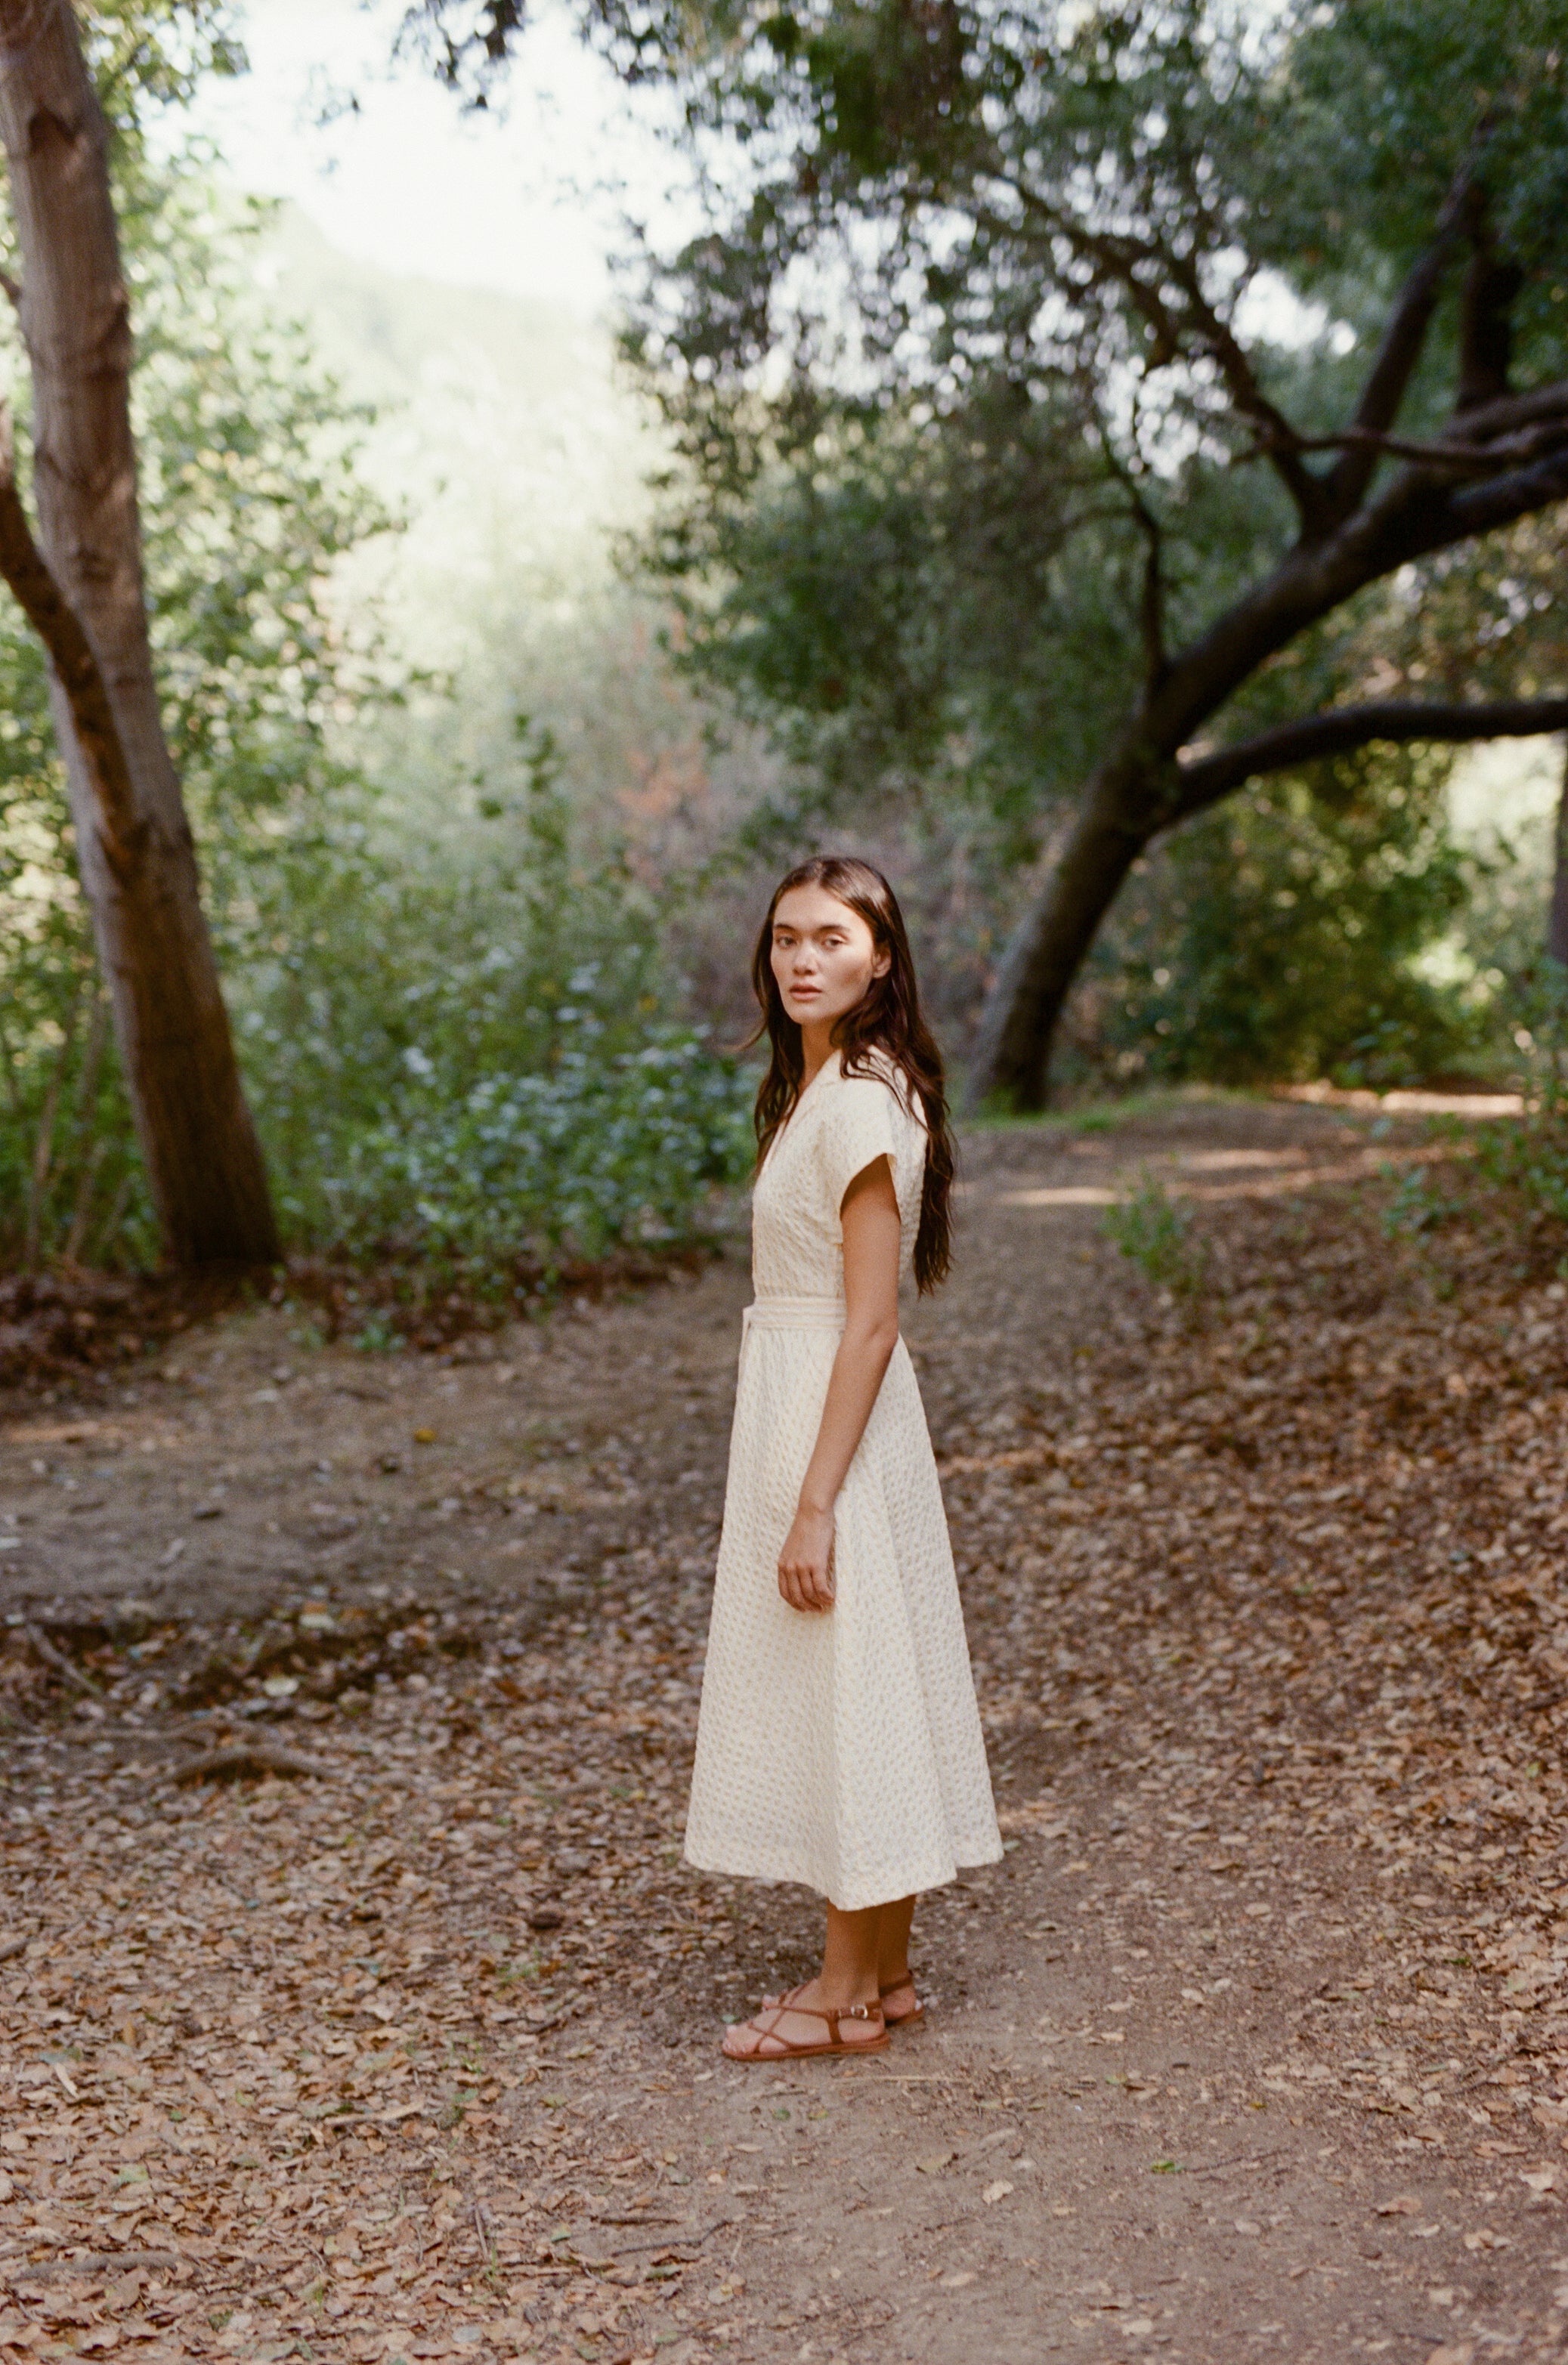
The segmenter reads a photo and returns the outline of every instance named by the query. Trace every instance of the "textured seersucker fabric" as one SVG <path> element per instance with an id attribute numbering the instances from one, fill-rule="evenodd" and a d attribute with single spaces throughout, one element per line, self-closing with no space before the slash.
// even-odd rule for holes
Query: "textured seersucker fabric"
<path id="1" fill-rule="evenodd" d="M 901 1339 L 835 1507 L 834 1608 L 817 1617 L 793 1611 L 778 1594 L 777 1564 L 813 1445 L 844 1317 L 841 1204 L 848 1183 L 880 1154 L 890 1157 L 901 1212 L 904 1272 L 911 1262 L 921 1203 L 926 1135 L 890 1073 L 846 1078 L 834 1056 L 812 1082 L 771 1149 L 753 1195 L 755 1303 L 745 1322 L 686 1844 L 686 1860 L 703 1869 L 807 1885 L 846 1911 L 888 1901 L 950 1881 L 958 1866 L 999 1860 L 1001 1847 L 938 1478 L 913 1368 Z"/>

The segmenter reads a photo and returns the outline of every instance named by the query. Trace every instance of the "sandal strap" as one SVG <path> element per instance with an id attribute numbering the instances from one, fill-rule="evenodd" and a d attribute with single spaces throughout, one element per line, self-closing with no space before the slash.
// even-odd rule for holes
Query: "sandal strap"
<path id="1" fill-rule="evenodd" d="M 822 2018 L 830 2029 L 832 2043 L 842 2043 L 841 2024 L 846 2022 L 866 2024 L 882 2024 L 884 2018 L 879 1996 L 875 2004 L 860 2004 L 844 2009 L 820 2012 L 815 2015 Z"/>
<path id="2" fill-rule="evenodd" d="M 875 2004 L 861 2004 L 841 2009 L 800 2006 L 786 1994 L 773 2006 L 764 2008 L 764 2012 L 773 2017 L 773 2025 L 761 2031 L 763 2035 L 775 2037 L 782 2044 L 789 2043 L 778 2032 L 778 2017 L 789 2012 L 819 2020 L 828 2031 L 833 2044 L 840 2042 L 840 2023 L 845 2022 L 869 2023 L 881 2021 L 883 2016 L 879 1996 Z M 764 2015 L 759 2013 L 751 2024 L 756 2025 Z"/>

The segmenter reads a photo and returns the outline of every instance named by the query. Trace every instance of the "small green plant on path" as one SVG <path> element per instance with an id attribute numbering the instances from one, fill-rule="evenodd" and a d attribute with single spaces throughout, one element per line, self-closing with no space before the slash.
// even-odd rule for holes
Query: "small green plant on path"
<path id="1" fill-rule="evenodd" d="M 1107 1210 L 1102 1229 L 1122 1253 L 1138 1265 L 1151 1283 L 1191 1309 L 1202 1297 L 1208 1277 L 1209 1256 L 1208 1244 L 1193 1234 L 1191 1211 L 1172 1199 L 1161 1182 L 1146 1172 L 1132 1196 Z"/>
<path id="2" fill-rule="evenodd" d="M 1476 1128 L 1474 1138 L 1478 1170 L 1489 1180 L 1518 1192 L 1540 1216 L 1561 1223 L 1568 1220 L 1568 970 L 1547 958 L 1534 974 L 1516 981 L 1513 994 L 1514 1042 L 1522 1071 L 1524 1111 L 1522 1119 L 1495 1121 Z"/>
<path id="3" fill-rule="evenodd" d="M 1435 1229 L 1454 1212 L 1450 1202 L 1429 1185 L 1426 1166 L 1412 1167 L 1400 1178 L 1395 1168 L 1384 1160 L 1379 1167 L 1381 1179 L 1397 1184 L 1380 1219 L 1384 1235 L 1392 1239 L 1402 1235 L 1418 1237 Z"/>

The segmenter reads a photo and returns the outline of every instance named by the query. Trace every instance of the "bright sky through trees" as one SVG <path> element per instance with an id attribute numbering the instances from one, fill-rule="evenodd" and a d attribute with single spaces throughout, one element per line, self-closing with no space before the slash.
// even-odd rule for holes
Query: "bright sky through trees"
<path id="1" fill-rule="evenodd" d="M 467 118 L 416 59 L 388 70 L 400 0 L 250 0 L 240 17 L 252 71 L 236 84 L 211 84 L 174 129 L 200 129 L 218 141 L 232 180 L 247 190 L 293 198 L 341 251 L 395 272 L 560 302 L 584 317 L 602 309 L 610 293 L 608 256 L 617 243 L 620 206 L 657 215 L 672 167 L 655 141 L 650 96 L 629 102 L 608 68 L 582 49 L 564 14 L 546 15 L 529 35 L 504 114 Z M 333 91 L 357 94 L 360 112 L 319 125 L 323 102 Z M 624 185 L 621 203 L 604 185 L 614 179 Z"/>

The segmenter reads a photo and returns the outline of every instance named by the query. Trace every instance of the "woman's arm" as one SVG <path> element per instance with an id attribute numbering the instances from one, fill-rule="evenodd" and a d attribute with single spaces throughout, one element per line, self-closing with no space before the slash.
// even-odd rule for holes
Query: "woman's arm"
<path id="1" fill-rule="evenodd" d="M 778 1563 L 779 1591 L 797 1611 L 822 1611 L 833 1608 L 834 1506 L 877 1398 L 899 1336 L 898 1291 L 902 1224 L 889 1160 L 883 1155 L 852 1179 L 841 1208 L 846 1311 L 846 1328 L 836 1354 L 815 1445 L 802 1485 L 799 1507 Z"/>

